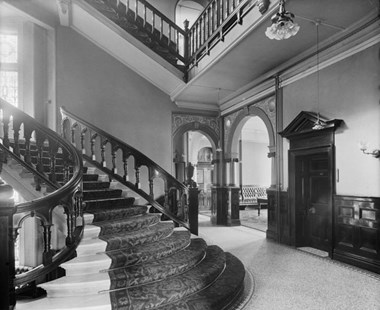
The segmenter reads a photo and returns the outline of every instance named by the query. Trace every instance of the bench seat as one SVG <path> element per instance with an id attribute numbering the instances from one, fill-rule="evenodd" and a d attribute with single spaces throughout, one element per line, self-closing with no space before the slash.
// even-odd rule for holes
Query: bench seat
<path id="1" fill-rule="evenodd" d="M 242 185 L 241 190 L 239 201 L 239 208 L 240 210 L 244 210 L 246 206 L 252 206 L 257 208 L 258 210 L 258 215 L 260 215 L 261 208 L 267 205 L 267 192 L 266 194 L 267 187 L 258 185 Z"/>

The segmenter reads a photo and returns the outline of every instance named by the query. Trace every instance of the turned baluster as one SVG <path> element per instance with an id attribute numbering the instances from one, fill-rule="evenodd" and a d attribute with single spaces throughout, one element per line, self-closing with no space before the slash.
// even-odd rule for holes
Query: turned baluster
<path id="1" fill-rule="evenodd" d="M 75 192 L 74 197 L 74 210 L 75 218 L 77 219 L 78 217 L 83 216 L 83 192 L 80 190 L 79 190 Z M 75 221 L 76 224 L 76 219 Z"/>
<path id="2" fill-rule="evenodd" d="M 123 151 L 123 168 L 124 172 L 123 179 L 125 181 L 129 181 L 128 170 L 128 155 L 126 155 Z"/>
<path id="3" fill-rule="evenodd" d="M 66 242 L 66 246 L 70 246 L 72 244 L 73 240 L 73 216 L 71 212 L 69 211 L 69 207 L 67 206 L 66 205 L 65 209 L 67 225 L 67 233 Z"/>
<path id="4" fill-rule="evenodd" d="M 111 155 L 112 159 L 111 157 L 112 163 L 112 172 L 113 174 L 117 174 L 116 159 L 116 148 L 112 147 Z"/>
<path id="5" fill-rule="evenodd" d="M 101 143 L 101 163 L 102 167 L 106 167 L 105 152 L 105 144 L 108 142 L 106 141 L 105 141 Z"/>
<path id="6" fill-rule="evenodd" d="M 13 153 L 18 156 L 20 156 L 19 139 L 19 133 L 21 125 L 21 122 L 14 120 L 13 121 L 13 136 L 14 142 Z"/>
<path id="7" fill-rule="evenodd" d="M 87 131 L 87 128 L 86 128 L 82 130 L 81 133 L 81 146 L 82 154 L 86 154 L 85 143 L 85 135 Z"/>
<path id="8" fill-rule="evenodd" d="M 73 146 L 76 146 L 75 139 L 75 130 L 76 124 L 74 124 L 71 128 L 71 142 Z"/>
<path id="9" fill-rule="evenodd" d="M 138 0 L 135 0 L 135 22 L 137 20 L 138 12 Z"/>
<path id="10" fill-rule="evenodd" d="M 143 11 L 143 26 L 145 27 L 146 26 L 147 12 L 146 6 L 144 4 Z"/>
<path id="11" fill-rule="evenodd" d="M 153 11 L 152 16 L 152 28 L 151 32 L 154 33 L 156 21 L 156 15 Z"/>
<path id="12" fill-rule="evenodd" d="M 161 33 L 159 33 L 160 37 L 160 41 L 162 39 L 163 35 L 163 20 L 161 17 L 160 22 L 160 28 L 159 32 Z"/>
<path id="13" fill-rule="evenodd" d="M 155 170 L 151 168 L 149 170 L 149 189 L 151 198 L 154 198 L 154 193 L 153 184 L 154 178 L 156 174 Z"/>
<path id="14" fill-rule="evenodd" d="M 24 133 L 25 143 L 25 151 L 24 160 L 27 164 L 31 164 L 31 156 L 30 147 L 31 131 L 26 129 L 25 128 Z"/>
<path id="15" fill-rule="evenodd" d="M 50 153 L 50 171 L 49 178 L 52 182 L 56 182 L 56 155 L 58 151 L 58 145 L 53 141 L 49 141 L 49 143 L 50 149 L 49 147 Z"/>
<path id="16" fill-rule="evenodd" d="M 92 160 L 96 160 L 95 149 L 95 140 L 97 136 L 97 134 L 95 134 L 91 137 L 90 148 L 91 154 L 91 158 Z"/>
<path id="17" fill-rule="evenodd" d="M 43 152 L 44 138 L 37 133 L 36 143 L 37 145 L 37 161 L 36 170 L 39 172 L 43 173 Z M 41 180 L 37 177 L 35 178 L 36 182 L 36 190 L 39 191 L 41 190 Z"/>
<path id="18" fill-rule="evenodd" d="M 164 206 L 166 210 L 169 210 L 169 192 L 167 184 L 165 187 L 164 196 Z"/>
<path id="19" fill-rule="evenodd" d="M 44 265 L 47 265 L 52 263 L 52 259 L 51 242 L 51 224 L 45 224 L 47 225 L 42 225 L 43 227 L 44 232 L 43 235 L 44 243 L 43 262 Z"/>
<path id="20" fill-rule="evenodd" d="M 9 139 L 9 129 L 10 117 L 8 113 L 4 110 L 3 111 L 3 144 L 5 147 L 9 149 L 10 142 Z M 6 154 L 4 154 L 4 162 L 6 162 Z"/>
<path id="21" fill-rule="evenodd" d="M 135 186 L 138 190 L 140 187 L 140 169 L 138 165 L 136 163 L 135 168 Z"/>
<path id="22" fill-rule="evenodd" d="M 173 39 L 172 36 L 172 28 L 168 23 L 168 43 L 170 47 L 170 42 L 174 40 L 171 39 Z"/>

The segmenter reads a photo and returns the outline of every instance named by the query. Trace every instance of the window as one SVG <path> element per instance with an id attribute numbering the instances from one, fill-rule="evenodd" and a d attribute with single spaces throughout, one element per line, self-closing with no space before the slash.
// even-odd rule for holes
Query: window
<path id="1" fill-rule="evenodd" d="M 10 34 L 0 33 L 0 97 L 13 105 L 18 106 L 19 101 L 19 97 L 18 90 L 19 90 L 18 81 L 19 76 L 18 69 L 18 36 L 14 34 Z"/>

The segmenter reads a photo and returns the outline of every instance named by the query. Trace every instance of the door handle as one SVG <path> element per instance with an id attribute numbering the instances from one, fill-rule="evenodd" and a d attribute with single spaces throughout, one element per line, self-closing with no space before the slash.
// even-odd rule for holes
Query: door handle
<path id="1" fill-rule="evenodd" d="M 315 214 L 316 213 L 316 209 L 313 207 L 311 209 L 310 207 L 308 211 L 310 212 L 308 213 Z"/>

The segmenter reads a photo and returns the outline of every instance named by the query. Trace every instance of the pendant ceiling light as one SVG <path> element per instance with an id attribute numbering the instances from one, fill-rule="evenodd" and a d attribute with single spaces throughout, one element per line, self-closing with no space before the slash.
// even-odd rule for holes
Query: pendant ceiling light
<path id="1" fill-rule="evenodd" d="M 272 39 L 281 40 L 290 38 L 291 36 L 295 36 L 298 32 L 300 28 L 298 24 L 293 22 L 294 14 L 285 10 L 285 0 L 280 0 L 279 5 L 279 11 L 271 17 L 272 25 L 267 28 L 265 33 L 268 38 Z"/>

